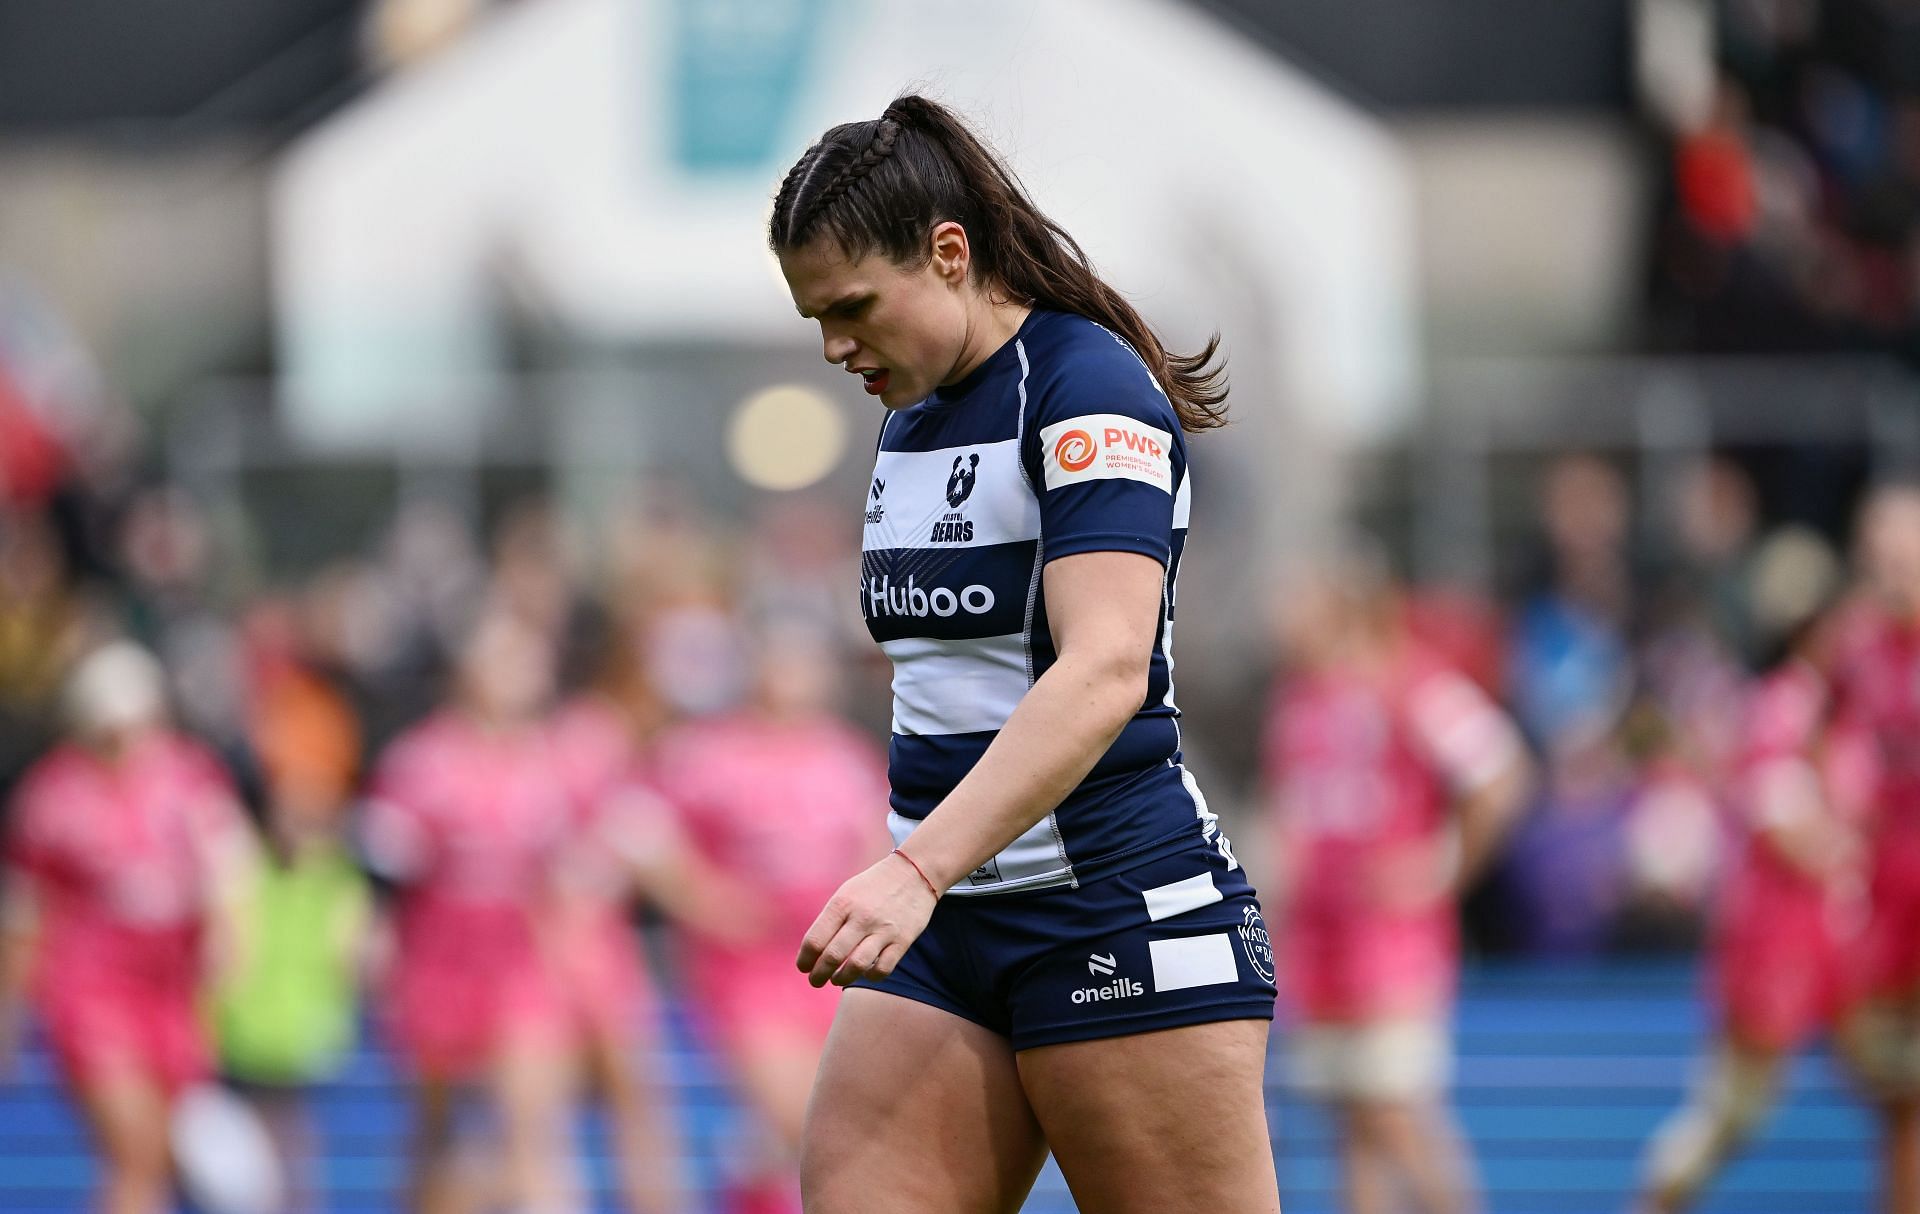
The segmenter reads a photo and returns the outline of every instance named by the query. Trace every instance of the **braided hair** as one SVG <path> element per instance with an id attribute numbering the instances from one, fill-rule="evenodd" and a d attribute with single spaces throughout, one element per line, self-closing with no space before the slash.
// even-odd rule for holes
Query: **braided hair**
<path id="1" fill-rule="evenodd" d="M 902 128 L 897 120 L 884 116 L 872 125 L 872 133 L 858 155 L 838 157 L 844 161 L 831 178 L 815 189 L 811 188 L 827 161 L 836 158 L 824 154 L 830 147 L 828 139 L 816 143 L 788 174 L 776 199 L 774 211 L 776 225 L 784 223 L 785 230 L 797 236 L 813 225 L 856 185 L 893 152 Z M 831 145 L 835 151 L 841 150 L 841 145 Z M 804 237 L 791 243 L 806 243 Z"/>
<path id="2" fill-rule="evenodd" d="M 1171 353 L 1128 301 L 1099 277 L 1074 239 L 1034 205 L 1016 176 L 946 106 L 910 93 L 895 99 L 878 119 L 842 124 L 827 131 L 789 170 L 775 195 L 768 240 L 777 255 L 829 238 L 852 260 L 878 251 L 905 268 L 924 266 L 932 256 L 928 235 L 940 222 L 955 221 L 967 232 L 972 275 L 980 286 L 1020 301 L 1093 319 L 1129 343 L 1156 377 L 1188 432 L 1225 425 L 1225 368 L 1214 364 L 1220 341 L 1217 334 L 1196 354 Z"/>

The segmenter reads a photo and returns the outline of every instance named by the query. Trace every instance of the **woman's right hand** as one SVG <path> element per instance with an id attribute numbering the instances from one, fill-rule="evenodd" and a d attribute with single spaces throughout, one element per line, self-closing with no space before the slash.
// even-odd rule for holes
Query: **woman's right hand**
<path id="1" fill-rule="evenodd" d="M 816 988 L 830 982 L 843 987 L 863 978 L 885 978 L 925 928 L 938 901 L 934 891 L 905 854 L 893 852 L 845 882 L 829 900 L 805 936 L 796 963 Z"/>

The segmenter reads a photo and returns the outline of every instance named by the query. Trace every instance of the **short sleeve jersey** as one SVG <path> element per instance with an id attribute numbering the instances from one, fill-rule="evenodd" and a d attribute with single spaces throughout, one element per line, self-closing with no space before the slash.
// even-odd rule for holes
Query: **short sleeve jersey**
<path id="1" fill-rule="evenodd" d="M 1853 606 L 1842 620 L 1835 684 L 1837 713 L 1847 729 L 1857 731 L 1871 749 L 1877 766 L 1875 805 L 1878 830 L 1895 830 L 1904 838 L 1920 837 L 1920 625 L 1893 617 L 1882 608 L 1864 603 Z"/>
<path id="2" fill-rule="evenodd" d="M 213 857 L 245 828 L 225 772 L 211 752 L 183 735 L 157 734 L 144 740 L 116 766 L 108 765 L 75 744 L 62 745 L 40 761 L 25 778 L 17 794 L 5 856 L 9 866 L 35 877 L 57 919 L 162 930 L 198 923 L 211 893 Z"/>
<path id="3" fill-rule="evenodd" d="M 461 903 L 526 905 L 543 895 L 574 815 L 566 771 L 546 730 L 537 728 L 488 733 L 450 709 L 424 720 L 393 743 L 376 769 L 363 827 L 367 853 L 375 870 L 414 890 Z"/>
<path id="4" fill-rule="evenodd" d="M 802 933 L 847 874 L 871 862 L 877 832 L 874 815 L 885 793 L 873 740 L 828 717 L 770 723 L 743 713 L 689 722 L 666 733 L 656 748 L 654 778 L 687 834 L 709 862 L 754 888 L 782 919 L 781 944 L 786 947 L 789 933 Z"/>
<path id="5" fill-rule="evenodd" d="M 1118 550 L 1146 555 L 1164 566 L 1159 622 L 1144 701 L 1082 783 L 1040 822 L 953 889 L 954 894 L 987 894 L 1073 883 L 1126 858 L 1148 859 L 1217 830 L 1199 790 L 1182 765 L 1172 654 L 1175 585 L 1188 527 L 1190 492 L 1185 439 L 1171 404 L 1134 350 L 1110 331 L 1080 316 L 1035 309 L 1009 341 L 960 382 L 884 420 L 866 505 L 860 593 L 864 621 L 893 664 L 889 826 L 901 842 L 972 769 L 1029 688 L 1058 658 L 1049 626 L 1042 571 L 1047 562 L 1079 553 Z"/>
<path id="6" fill-rule="evenodd" d="M 1291 902 L 1295 913 L 1337 918 L 1373 913 L 1367 875 L 1410 844 L 1436 843 L 1450 827 L 1452 798 L 1486 787 L 1520 760 L 1522 747 L 1517 728 L 1473 681 L 1425 653 L 1405 653 L 1378 678 L 1347 670 L 1324 671 L 1286 680 L 1277 687 L 1265 730 L 1263 758 L 1285 829 L 1299 852 Z"/>

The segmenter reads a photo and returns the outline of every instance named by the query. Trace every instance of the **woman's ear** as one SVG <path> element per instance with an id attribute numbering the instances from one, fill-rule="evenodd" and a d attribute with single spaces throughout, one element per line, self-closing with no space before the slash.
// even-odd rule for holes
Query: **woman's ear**
<path id="1" fill-rule="evenodd" d="M 958 285 L 966 281 L 970 267 L 970 248 L 965 230 L 957 221 L 948 220 L 936 225 L 929 237 L 932 266 L 938 276 L 950 285 Z"/>

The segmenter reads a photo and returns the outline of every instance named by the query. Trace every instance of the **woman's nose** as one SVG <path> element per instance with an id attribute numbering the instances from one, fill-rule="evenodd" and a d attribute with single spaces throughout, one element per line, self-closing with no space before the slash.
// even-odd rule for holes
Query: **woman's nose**
<path id="1" fill-rule="evenodd" d="M 858 343 L 849 337 L 834 335 L 823 335 L 823 351 L 826 361 L 836 365 L 848 361 L 858 348 Z"/>

